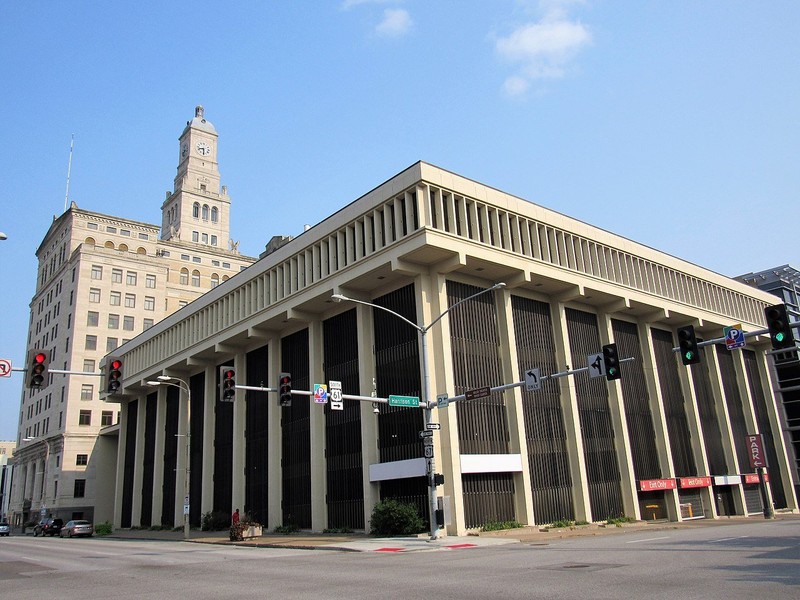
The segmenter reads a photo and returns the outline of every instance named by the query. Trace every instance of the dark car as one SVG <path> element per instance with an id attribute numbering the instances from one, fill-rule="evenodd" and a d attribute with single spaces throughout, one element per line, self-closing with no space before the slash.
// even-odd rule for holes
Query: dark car
<path id="1" fill-rule="evenodd" d="M 53 518 L 49 519 L 42 519 L 34 528 L 34 536 L 43 535 L 41 536 L 47 535 L 52 536 L 59 535 L 64 523 L 62 519 L 58 518 Z"/>

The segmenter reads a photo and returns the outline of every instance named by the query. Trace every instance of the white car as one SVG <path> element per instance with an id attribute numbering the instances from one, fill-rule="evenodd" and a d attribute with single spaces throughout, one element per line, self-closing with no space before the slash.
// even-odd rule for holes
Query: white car
<path id="1" fill-rule="evenodd" d="M 63 526 L 60 532 L 60 537 L 70 537 L 68 538 L 83 536 L 91 537 L 94 532 L 93 526 L 89 521 L 83 520 L 72 520 L 67 522 L 67 524 Z"/>
<path id="2" fill-rule="evenodd" d="M 5 521 L 1 521 L 3 522 L 0 522 L 0 536 L 9 536 L 10 534 L 10 528 L 9 524 Z"/>

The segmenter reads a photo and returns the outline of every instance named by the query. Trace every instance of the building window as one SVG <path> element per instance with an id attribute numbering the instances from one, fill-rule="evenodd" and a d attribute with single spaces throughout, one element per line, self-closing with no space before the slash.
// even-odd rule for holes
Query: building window
<path id="1" fill-rule="evenodd" d="M 130 286 L 135 286 L 137 283 L 137 273 L 132 271 L 128 271 L 127 274 L 126 280 L 126 284 Z"/>
<path id="2" fill-rule="evenodd" d="M 130 230 L 122 229 L 121 228 L 120 233 L 123 236 L 129 237 L 131 236 L 131 232 Z"/>
<path id="3" fill-rule="evenodd" d="M 192 214 L 193 218 L 199 218 L 200 209 L 200 205 L 198 202 L 194 202 L 192 210 Z"/>
<path id="4" fill-rule="evenodd" d="M 113 306 L 120 306 L 121 304 L 121 292 L 117 292 L 114 291 L 110 292 L 110 305 Z"/>
<path id="5" fill-rule="evenodd" d="M 197 287 L 201 286 L 200 285 L 200 275 L 199 271 L 196 270 L 192 272 L 192 286 Z"/>
<path id="6" fill-rule="evenodd" d="M 192 241 L 196 243 L 197 242 L 199 241 L 199 232 L 197 231 L 192 231 Z"/>
<path id="7" fill-rule="evenodd" d="M 118 329 L 119 327 L 119 315 L 117 314 L 109 314 L 108 317 L 108 328 L 111 329 Z"/>
<path id="8" fill-rule="evenodd" d="M 209 218 L 209 206 L 207 205 L 203 205 L 202 210 L 202 219 L 206 222 Z M 203 189 L 202 186 L 201 184 L 201 189 Z"/>
<path id="9" fill-rule="evenodd" d="M 219 276 L 217 273 L 213 273 L 210 279 L 212 288 L 216 287 L 220 284 Z"/>
<path id="10" fill-rule="evenodd" d="M 97 336 L 93 335 L 86 335 L 85 342 L 85 350 L 97 350 Z"/>
<path id="11" fill-rule="evenodd" d="M 112 277 L 111 279 L 112 283 L 122 283 L 122 277 L 123 273 L 122 269 L 112 269 Z"/>
<path id="12" fill-rule="evenodd" d="M 201 237 L 201 240 L 203 244 L 208 244 L 209 238 L 207 233 L 203 233 Z"/>
<path id="13" fill-rule="evenodd" d="M 88 223 L 87 224 L 87 228 L 93 230 L 98 230 L 98 225 L 99 224 L 90 222 Z"/>
<path id="14" fill-rule="evenodd" d="M 143 328 L 144 330 L 148 329 L 154 325 L 154 321 L 155 320 L 147 318 L 143 319 Z"/>
<path id="15" fill-rule="evenodd" d="M 188 285 L 189 281 L 189 273 L 188 269 L 184 268 L 180 270 L 180 284 L 184 285 Z"/>
<path id="16" fill-rule="evenodd" d="M 180 300 L 178 304 L 179 304 L 179 307 L 184 307 L 188 305 L 188 301 L 184 300 Z"/>
<path id="17" fill-rule="evenodd" d="M 144 310 L 150 311 L 154 311 L 155 309 L 155 298 L 146 296 L 144 300 Z"/>
<path id="18" fill-rule="evenodd" d="M 89 401 L 93 400 L 93 384 L 82 384 L 81 389 L 81 400 Z"/>
<path id="19" fill-rule="evenodd" d="M 77 454 L 76 459 L 76 466 L 84 466 L 88 465 L 88 455 L 86 454 Z"/>
<path id="20" fill-rule="evenodd" d="M 213 223 L 217 223 L 218 221 L 218 208 L 214 206 L 211 210 L 211 222 Z"/>
<path id="21" fill-rule="evenodd" d="M 83 370 L 84 372 L 88 372 L 90 373 L 95 371 L 95 361 L 90 359 L 84 359 L 83 364 Z"/>
<path id="22" fill-rule="evenodd" d="M 190 256 L 187 254 L 181 254 L 181 260 L 188 261 L 190 260 Z"/>
<path id="23" fill-rule="evenodd" d="M 231 264 L 227 262 L 223 262 L 222 265 L 223 269 L 224 268 L 230 269 L 231 268 Z"/>
<path id="24" fill-rule="evenodd" d="M 152 289 L 156 288 L 156 276 L 154 275 L 146 275 L 146 281 L 145 279 L 146 287 L 148 288 L 152 288 Z"/>
<path id="25" fill-rule="evenodd" d="M 139 233 L 138 236 L 139 239 L 144 240 L 148 240 L 149 238 L 148 234 L 144 233 Z"/>
<path id="26" fill-rule="evenodd" d="M 91 270 L 91 279 L 96 280 L 101 280 L 102 278 L 102 266 L 96 265 L 92 265 Z"/>
<path id="27" fill-rule="evenodd" d="M 114 350 L 118 347 L 119 343 L 118 338 L 114 337 L 111 337 L 107 338 L 107 343 L 106 352 L 110 352 Z"/>
<path id="28" fill-rule="evenodd" d="M 99 312 L 93 311 L 89 311 L 87 314 L 87 326 L 99 326 Z"/>
<path id="29" fill-rule="evenodd" d="M 211 238 L 211 244 L 212 246 L 216 246 L 218 245 L 217 241 L 217 237 L 216 235 L 212 235 Z"/>
<path id="30" fill-rule="evenodd" d="M 76 479 L 74 482 L 74 498 L 83 498 L 85 495 L 86 479 Z"/>
<path id="31" fill-rule="evenodd" d="M 134 317 L 132 316 L 124 316 L 123 319 L 123 329 L 127 331 L 133 331 L 134 329 Z"/>
<path id="32" fill-rule="evenodd" d="M 117 233 L 117 228 L 112 226 L 107 226 L 105 230 L 109 233 Z"/>
<path id="33" fill-rule="evenodd" d="M 99 303 L 100 301 L 100 290 L 95 288 L 90 288 L 89 297 L 89 301 L 93 303 Z"/>
<path id="34" fill-rule="evenodd" d="M 128 308 L 135 308 L 135 302 L 136 296 L 133 294 L 126 294 L 125 297 L 125 307 Z"/>
<path id="35" fill-rule="evenodd" d="M 101 426 L 109 426 L 113 425 L 113 411 L 101 411 Z"/>
<path id="36" fill-rule="evenodd" d="M 91 425 L 91 410 L 80 410 L 79 415 L 79 425 L 86 426 Z"/>

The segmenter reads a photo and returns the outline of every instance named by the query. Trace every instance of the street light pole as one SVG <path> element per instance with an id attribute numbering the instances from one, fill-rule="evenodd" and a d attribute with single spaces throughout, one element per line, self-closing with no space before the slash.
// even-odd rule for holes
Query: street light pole
<path id="1" fill-rule="evenodd" d="M 187 382 L 178 378 L 166 375 L 159 375 L 156 380 L 147 382 L 147 384 L 153 386 L 166 385 L 176 387 L 186 392 L 187 398 L 186 427 L 186 459 L 184 485 L 185 499 L 188 499 L 187 505 L 191 505 L 190 492 L 191 494 L 190 483 L 191 439 L 190 419 L 191 403 L 191 389 Z M 189 511 L 185 509 L 184 516 L 184 539 L 190 539 L 190 518 Z"/>
<path id="2" fill-rule="evenodd" d="M 428 360 L 427 332 L 446 315 L 460 304 L 484 294 L 505 287 L 505 283 L 501 282 L 458 301 L 444 311 L 426 327 L 417 324 L 398 313 L 386 307 L 369 302 L 350 298 L 341 294 L 334 294 L 330 297 L 336 302 L 347 301 L 379 309 L 389 313 L 405 322 L 417 330 L 420 336 L 421 350 L 421 366 L 423 377 L 422 401 L 424 405 L 424 420 L 427 430 L 427 425 L 433 422 L 432 411 L 434 403 L 430 398 L 430 376 Z M 436 514 L 438 503 L 435 479 L 435 458 L 431 456 L 428 463 L 429 467 L 427 474 L 428 481 L 430 522 L 430 540 L 435 541 L 439 536 L 438 525 L 436 521 Z"/>

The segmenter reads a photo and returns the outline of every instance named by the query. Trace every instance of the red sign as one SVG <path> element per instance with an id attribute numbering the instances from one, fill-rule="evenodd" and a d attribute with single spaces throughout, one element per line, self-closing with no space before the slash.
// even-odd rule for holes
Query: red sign
<path id="1" fill-rule="evenodd" d="M 758 484 L 760 480 L 758 473 L 754 474 L 744 474 L 744 484 Z M 769 474 L 764 472 L 764 481 L 769 483 Z"/>
<path id="2" fill-rule="evenodd" d="M 764 453 L 762 434 L 749 434 L 747 437 L 748 450 L 749 454 L 750 466 L 755 469 L 767 466 L 766 457 Z"/>
<path id="3" fill-rule="evenodd" d="M 653 479 L 649 480 L 639 480 L 640 491 L 655 491 L 676 489 L 677 484 L 675 479 Z"/>
<path id="4" fill-rule="evenodd" d="M 688 477 L 679 479 L 680 486 L 683 490 L 683 488 L 694 488 L 711 487 L 712 483 L 712 477 L 703 477 Z"/>

